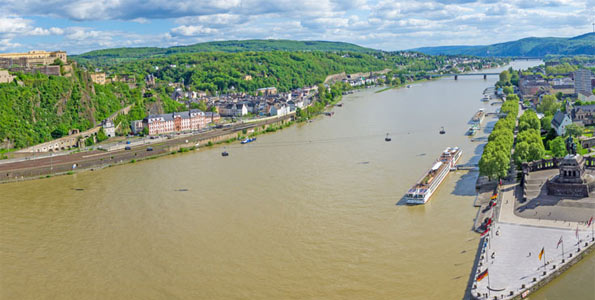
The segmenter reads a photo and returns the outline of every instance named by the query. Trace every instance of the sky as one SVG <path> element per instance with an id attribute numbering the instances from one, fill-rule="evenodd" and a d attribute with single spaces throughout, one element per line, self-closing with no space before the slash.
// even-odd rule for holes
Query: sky
<path id="1" fill-rule="evenodd" d="M 592 24 L 595 20 L 595 0 L 512 0 L 508 1 L 486 0 L 433 0 L 429 1 L 407 0 L 233 0 L 1 0 L 0 5 L 0 52 L 17 52 L 33 50 L 67 50 L 71 55 L 104 48 L 152 46 L 165 47 L 211 41 L 243 39 L 278 39 L 342 41 L 382 50 L 399 50 L 425 46 L 458 45 L 481 45 L 514 40 L 527 37 L 570 37 L 593 31 Z"/>

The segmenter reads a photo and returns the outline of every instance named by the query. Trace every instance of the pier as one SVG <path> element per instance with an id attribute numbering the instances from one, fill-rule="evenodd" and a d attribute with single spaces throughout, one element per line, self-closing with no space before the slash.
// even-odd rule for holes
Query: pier
<path id="1" fill-rule="evenodd" d="M 478 165 L 479 164 L 474 164 L 468 163 L 470 164 L 464 164 L 456 165 L 456 169 L 459 170 L 464 170 L 477 171 L 479 170 Z"/>

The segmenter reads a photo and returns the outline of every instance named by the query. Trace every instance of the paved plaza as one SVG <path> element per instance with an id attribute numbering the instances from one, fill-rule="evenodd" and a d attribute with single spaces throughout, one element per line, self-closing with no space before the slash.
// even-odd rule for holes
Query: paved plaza
<path id="1" fill-rule="evenodd" d="M 592 240 L 592 227 L 587 226 L 587 222 L 591 216 L 595 215 L 595 208 L 588 206 L 580 208 L 580 213 L 573 206 L 556 205 L 546 206 L 547 209 L 533 208 L 533 212 L 537 211 L 537 217 L 527 218 L 516 210 L 522 205 L 517 199 L 520 189 L 516 183 L 502 186 L 500 202 L 496 208 L 496 219 L 489 233 L 483 239 L 479 252 L 479 260 L 473 271 L 474 278 L 487 268 L 489 276 L 475 282 L 471 292 L 472 296 L 479 299 L 508 299 L 518 295 L 549 275 L 576 256 L 595 244 Z M 543 247 L 545 255 L 539 260 L 539 253 Z M 549 214 L 548 209 L 559 214 Z M 558 218 L 545 218 L 553 215 Z M 561 238 L 563 243 L 557 245 Z"/>
<path id="2" fill-rule="evenodd" d="M 585 240 L 591 245 L 591 230 L 579 230 L 580 248 L 576 234 L 576 230 L 553 228 L 547 228 L 523 225 L 503 223 L 495 223 L 492 233 L 486 238 L 477 268 L 474 272 L 476 276 L 487 268 L 489 276 L 476 283 L 477 287 L 472 290 L 472 295 L 476 297 L 486 299 L 488 295 L 491 300 L 495 295 L 499 299 L 511 297 L 511 293 L 517 295 L 543 278 L 545 269 L 547 276 L 561 266 L 562 250 L 568 263 L 570 254 L 576 257 L 578 249 L 584 250 Z M 539 261 L 539 253 L 543 247 L 545 255 Z M 558 246 L 558 242 L 562 238 L 563 243 Z M 488 281 L 491 286 L 488 292 Z"/>

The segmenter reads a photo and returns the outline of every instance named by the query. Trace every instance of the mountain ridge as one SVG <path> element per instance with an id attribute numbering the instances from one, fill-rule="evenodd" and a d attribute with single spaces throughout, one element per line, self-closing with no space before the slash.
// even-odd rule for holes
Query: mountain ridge
<path id="1" fill-rule="evenodd" d="M 518 40 L 488 45 L 461 45 L 428 47 L 421 47 L 408 50 L 411 51 L 421 52 L 430 55 L 437 55 L 441 54 L 450 55 L 496 56 L 500 57 L 511 56 L 545 57 L 547 55 L 595 55 L 595 33 L 592 32 L 568 38 L 554 37 L 529 37 Z"/>

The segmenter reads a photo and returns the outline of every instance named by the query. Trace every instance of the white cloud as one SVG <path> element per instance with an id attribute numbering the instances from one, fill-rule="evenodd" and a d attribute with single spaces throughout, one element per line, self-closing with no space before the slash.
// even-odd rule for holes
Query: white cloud
<path id="1" fill-rule="evenodd" d="M 391 50 L 433 45 L 472 44 L 486 44 L 511 40 L 529 36 L 571 36 L 590 31 L 590 24 L 595 21 L 595 0 L 429 0 L 227 0 L 69 0 L 4 0 L 0 5 L 0 21 L 0 39 L 3 47 L 24 47 L 39 48 L 43 46 L 57 45 L 77 52 L 106 47 L 131 46 L 165 46 L 189 44 L 213 40 L 275 38 L 307 40 L 332 40 L 358 43 L 364 46 Z M 54 35 L 59 43 L 31 45 L 20 37 Z M 59 19 L 68 25 L 43 27 L 36 25 L 31 16 L 42 16 L 48 19 Z M 114 30 L 113 24 L 118 24 L 118 30 Z M 157 24 L 165 24 L 161 28 Z"/>
<path id="2" fill-rule="evenodd" d="M 187 36 L 198 36 L 202 35 L 213 34 L 217 32 L 217 30 L 199 25 L 183 25 L 172 29 L 171 32 L 172 36 L 178 36 L 176 35 Z"/>

